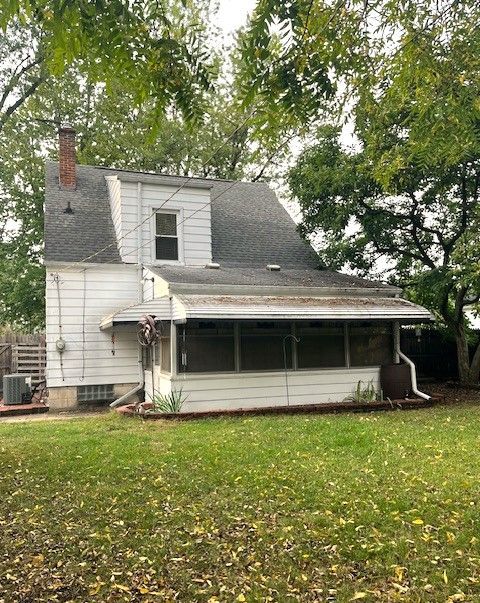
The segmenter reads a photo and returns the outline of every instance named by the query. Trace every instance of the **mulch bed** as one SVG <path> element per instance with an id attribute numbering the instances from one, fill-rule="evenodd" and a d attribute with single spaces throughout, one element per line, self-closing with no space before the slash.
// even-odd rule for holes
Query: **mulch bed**
<path id="1" fill-rule="evenodd" d="M 438 383 L 434 382 L 433 382 L 419 384 L 419 389 L 428 393 L 433 396 L 442 398 L 442 403 L 447 404 L 465 403 L 480 404 L 480 387 L 470 387 L 472 388 L 461 387 L 455 382 Z"/>
<path id="2" fill-rule="evenodd" d="M 187 420 L 225 416 L 226 417 L 236 417 L 258 415 L 301 414 L 323 414 L 349 412 L 362 412 L 415 409 L 429 407 L 439 403 L 442 399 L 438 396 L 429 400 L 420 399 L 410 399 L 387 401 L 377 401 L 369 403 L 344 402 L 338 403 L 332 403 L 254 408 L 197 412 L 165 413 L 142 413 L 136 412 L 134 403 L 114 409 L 124 416 L 140 418 L 147 420 L 155 420 L 162 419 Z"/>

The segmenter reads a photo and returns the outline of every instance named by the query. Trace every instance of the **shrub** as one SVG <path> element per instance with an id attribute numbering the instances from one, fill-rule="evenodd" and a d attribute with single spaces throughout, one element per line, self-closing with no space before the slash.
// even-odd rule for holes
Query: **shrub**
<path id="1" fill-rule="evenodd" d="M 365 384 L 360 380 L 357 385 L 353 393 L 344 400 L 347 401 L 351 401 L 359 403 L 370 403 L 376 401 L 378 397 L 377 392 L 374 385 L 373 380 L 371 380 Z"/>
<path id="2" fill-rule="evenodd" d="M 156 391 L 152 399 L 153 408 L 149 412 L 174 413 L 179 413 L 188 395 L 184 395 L 182 389 L 179 390 L 173 390 L 167 394 L 162 394 Z"/>

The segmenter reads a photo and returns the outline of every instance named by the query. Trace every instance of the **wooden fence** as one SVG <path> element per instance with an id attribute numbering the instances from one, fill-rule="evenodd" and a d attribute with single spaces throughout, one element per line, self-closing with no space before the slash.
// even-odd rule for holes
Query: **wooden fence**
<path id="1" fill-rule="evenodd" d="M 0 336 L 0 393 L 3 389 L 3 375 L 13 373 L 22 373 L 32 377 L 32 384 L 35 384 L 45 379 L 46 355 L 45 336 L 42 334 L 24 334 L 8 333 Z"/>

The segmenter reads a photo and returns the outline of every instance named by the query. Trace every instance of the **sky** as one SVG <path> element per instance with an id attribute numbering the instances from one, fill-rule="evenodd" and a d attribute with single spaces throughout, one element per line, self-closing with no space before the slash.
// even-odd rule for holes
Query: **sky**
<path id="1" fill-rule="evenodd" d="M 225 40 L 228 41 L 229 37 L 240 27 L 246 23 L 247 18 L 253 10 L 258 0 L 219 0 L 219 10 L 217 16 L 218 20 L 218 24 L 224 33 Z M 296 202 L 291 200 L 286 193 L 285 182 L 270 181 L 270 185 L 275 191 L 281 202 L 296 222 L 299 222 L 300 218 L 299 206 Z M 292 157 L 296 156 L 301 149 L 296 140 L 293 140 L 290 146 Z"/>
<path id="2" fill-rule="evenodd" d="M 241 26 L 245 24 L 248 15 L 253 9 L 256 3 L 256 0 L 220 0 L 218 17 L 220 26 L 224 31 L 227 36 Z"/>

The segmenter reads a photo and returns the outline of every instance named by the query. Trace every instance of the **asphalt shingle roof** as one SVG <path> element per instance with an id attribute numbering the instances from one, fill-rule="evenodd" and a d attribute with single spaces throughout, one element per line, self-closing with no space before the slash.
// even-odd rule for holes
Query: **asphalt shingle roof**
<path id="1" fill-rule="evenodd" d="M 212 244 L 214 261 L 263 266 L 269 263 L 278 263 L 284 266 L 298 266 L 316 268 L 317 262 L 314 250 L 298 235 L 294 223 L 267 184 L 203 179 L 194 178 L 188 184 L 211 186 Z M 105 176 L 115 175 L 147 181 L 180 185 L 185 182 L 186 178 L 130 172 L 90 166 L 77 166 L 77 187 L 75 191 L 61 190 L 58 185 L 58 164 L 48 162 L 46 172 L 46 197 L 45 220 L 46 260 L 79 261 L 112 242 L 111 249 L 90 260 L 96 262 L 120 262 L 111 215 Z M 64 214 L 67 201 L 71 202 L 74 214 Z"/>
<path id="2" fill-rule="evenodd" d="M 257 267 L 243 266 L 236 265 L 232 266 L 223 264 L 217 269 L 212 269 L 201 267 L 184 267 L 171 265 L 157 266 L 149 266 L 151 271 L 171 283 L 234 285 L 247 285 L 293 287 L 316 287 L 352 289 L 361 288 L 392 288 L 381 283 L 331 271 L 310 269 L 288 268 L 277 271 L 267 270 L 265 264 L 262 268 Z"/>
<path id="3" fill-rule="evenodd" d="M 334 272 L 317 269 L 318 262 L 314 250 L 301 239 L 292 220 L 267 184 L 193 178 L 189 181 L 190 185 L 211 188 L 212 242 L 213 260 L 221 264 L 220 270 L 174 266 L 164 266 L 153 269 L 171 282 L 294 286 L 362 288 L 382 287 L 382 284 Z M 46 168 L 45 222 L 45 261 L 78 262 L 107 246 L 106 250 L 92 258 L 90 262 L 118 263 L 122 262 L 118 251 L 105 178 L 108 175 L 117 175 L 124 179 L 181 185 L 187 178 L 125 171 L 91 166 L 77 166 L 77 187 L 73 192 L 60 189 L 58 182 L 58 164 L 47 161 Z M 266 264 L 279 264 L 283 268 L 278 272 L 266 271 Z M 64 213 L 69 201 L 74 213 Z"/>
<path id="4" fill-rule="evenodd" d="M 73 262 L 81 260 L 112 243 L 108 249 L 91 259 L 92 262 L 121 263 L 121 259 L 117 248 L 113 223 L 105 180 L 105 173 L 95 168 L 86 166 L 77 166 L 77 188 L 72 191 L 61 190 L 58 183 L 58 165 L 47 161 L 46 168 L 45 209 L 45 257 L 47 261 L 60 261 Z M 74 213 L 64 213 L 69 201 Z"/>

